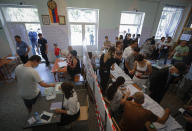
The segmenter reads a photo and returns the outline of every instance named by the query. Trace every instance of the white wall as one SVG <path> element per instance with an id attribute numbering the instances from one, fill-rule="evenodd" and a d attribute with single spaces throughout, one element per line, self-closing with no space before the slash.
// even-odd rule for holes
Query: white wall
<path id="1" fill-rule="evenodd" d="M 141 42 L 155 34 L 157 29 L 161 14 L 163 7 L 167 5 L 179 6 L 183 6 L 184 10 L 183 17 L 174 37 L 174 41 L 176 41 L 180 33 L 187 15 L 189 11 L 192 4 L 191 0 L 55 0 L 56 2 L 59 1 L 60 13 L 66 14 L 65 10 L 65 6 L 69 7 L 90 8 L 99 9 L 99 25 L 98 40 L 98 44 L 99 48 L 101 48 L 104 40 L 104 36 L 108 34 L 110 41 L 115 42 L 115 36 L 117 36 L 119 31 L 120 17 L 120 11 L 132 11 L 136 9 L 141 12 L 145 12 L 145 17 L 143 25 L 143 29 L 141 35 Z M 69 44 L 68 39 L 68 27 L 61 25 L 54 24 L 50 26 L 42 26 L 43 34 L 48 39 L 49 45 L 49 58 L 53 60 L 53 45 L 52 47 L 53 42 L 57 42 L 61 48 L 65 48 Z M 44 15 L 49 14 L 47 6 L 47 0 L 21 0 L 25 4 L 38 6 L 37 7 L 39 11 L 39 15 Z M 10 3 L 14 4 L 20 2 L 20 0 L 1 0 L 0 3 Z M 78 46 L 74 48 L 80 52 L 78 53 L 81 54 L 82 48 Z M 95 48 L 93 49 L 90 48 L 90 50 L 96 50 Z M 1 51 L 3 49 L 0 49 L 0 53 Z"/>
<path id="2" fill-rule="evenodd" d="M 26 5 L 32 5 L 39 9 L 38 10 L 38 11 L 40 18 L 42 30 L 44 36 L 48 41 L 48 52 L 49 50 L 48 56 L 50 60 L 50 61 L 54 61 L 55 57 L 54 56 L 53 43 L 57 43 L 60 48 L 65 48 L 67 47 L 69 42 L 68 41 L 68 30 L 66 25 L 59 25 L 58 23 L 49 25 L 43 25 L 41 19 L 41 15 L 49 15 L 47 4 L 47 1 L 49 0 L 22 0 L 23 4 Z M 66 7 L 65 0 L 55 0 L 57 4 L 58 11 L 58 15 L 62 15 L 66 16 Z M 18 4 L 22 1 L 20 0 L 0 0 L 0 4 Z M 0 48 L 0 53 L 1 51 L 2 50 L 9 50 L 7 47 L 5 48 Z M 4 37 L 3 40 L 6 41 L 6 37 Z M 2 54 L 5 56 L 8 54 Z M 0 36 L 2 35 L 0 31 Z M 14 41 L 13 43 L 15 43 Z"/>
<path id="3" fill-rule="evenodd" d="M 7 41 L 5 33 L 3 29 L 1 21 L 0 22 L 0 57 L 7 56 L 5 55 L 11 54 L 11 49 L 10 49 L 8 41 Z"/>
<path id="4" fill-rule="evenodd" d="M 108 35 L 110 40 L 114 43 L 115 38 L 118 34 L 119 27 L 120 21 L 120 12 L 123 11 L 132 11 L 136 9 L 141 12 L 145 12 L 145 16 L 142 33 L 141 34 L 142 38 L 141 36 L 142 41 L 154 35 L 155 35 L 158 25 L 163 7 L 167 5 L 179 6 L 183 6 L 185 10 L 184 11 L 183 17 L 180 24 L 175 36 L 174 39 L 176 41 L 180 33 L 186 17 L 188 13 L 191 6 L 192 1 L 190 0 L 77 0 L 66 0 L 67 6 L 68 7 L 72 7 L 91 8 L 95 8 L 100 10 L 99 19 L 99 38 L 98 43 L 99 41 L 99 47 L 101 47 L 103 43 L 105 34 L 106 35 Z"/>

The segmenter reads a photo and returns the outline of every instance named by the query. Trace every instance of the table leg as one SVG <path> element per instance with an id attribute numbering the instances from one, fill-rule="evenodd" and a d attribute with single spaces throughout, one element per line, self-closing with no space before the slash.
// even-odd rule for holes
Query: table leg
<path id="1" fill-rule="evenodd" d="M 53 72 L 54 76 L 55 82 L 57 82 L 56 76 L 56 72 Z"/>

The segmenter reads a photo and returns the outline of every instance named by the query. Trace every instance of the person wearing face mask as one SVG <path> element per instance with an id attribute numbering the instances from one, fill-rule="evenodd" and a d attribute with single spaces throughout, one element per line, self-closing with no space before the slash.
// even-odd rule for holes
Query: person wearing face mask
<path id="1" fill-rule="evenodd" d="M 32 55 L 34 56 L 31 56 L 26 64 L 21 64 L 16 67 L 15 72 L 15 78 L 17 82 L 17 86 L 19 89 L 19 94 L 24 101 L 24 103 L 27 108 L 29 113 L 32 111 L 32 105 L 35 104 L 35 103 L 37 99 L 40 95 L 40 89 L 38 88 L 38 84 L 43 87 L 55 87 L 55 84 L 48 84 L 44 82 L 43 81 L 36 70 L 33 68 L 35 68 L 39 65 L 41 61 L 41 57 L 37 55 Z"/>
<path id="2" fill-rule="evenodd" d="M 181 41 L 180 45 L 177 46 L 174 50 L 169 57 L 170 59 L 173 55 L 172 64 L 175 64 L 177 62 L 183 62 L 184 57 L 188 56 L 189 51 L 189 47 L 187 45 L 187 41 L 183 40 L 185 41 Z"/>
<path id="3" fill-rule="evenodd" d="M 150 83 L 149 89 L 151 93 L 150 96 L 153 99 L 157 102 L 160 103 L 169 87 L 170 84 L 176 82 L 177 82 L 182 78 L 181 76 L 186 73 L 187 67 L 185 63 L 181 62 L 178 63 L 177 63 L 173 66 L 172 66 L 168 69 L 161 70 L 157 70 L 152 73 L 149 79 Z"/>
<path id="4" fill-rule="evenodd" d="M 114 66 L 113 66 L 116 61 L 114 58 L 115 52 L 115 47 L 110 47 L 112 48 L 109 48 L 108 52 L 104 54 L 102 54 L 102 56 L 100 58 L 100 66 L 99 70 L 100 78 L 100 84 L 102 89 L 103 95 L 105 92 L 105 90 L 108 84 L 110 76 L 110 71 L 111 67 L 113 70 Z"/>

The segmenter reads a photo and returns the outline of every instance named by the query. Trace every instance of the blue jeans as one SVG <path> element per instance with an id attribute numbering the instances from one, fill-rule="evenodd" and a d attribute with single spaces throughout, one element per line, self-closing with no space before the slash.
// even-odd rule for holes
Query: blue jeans
<path id="1" fill-rule="evenodd" d="M 158 58 L 159 60 L 163 55 L 164 59 L 164 64 L 168 63 L 167 62 L 168 56 L 168 50 L 163 50 L 165 49 L 161 50 L 161 51 Z"/>
<path id="2" fill-rule="evenodd" d="M 32 50 L 33 55 L 36 55 L 35 47 L 37 47 L 37 42 L 35 41 L 32 42 L 31 40 Z"/>

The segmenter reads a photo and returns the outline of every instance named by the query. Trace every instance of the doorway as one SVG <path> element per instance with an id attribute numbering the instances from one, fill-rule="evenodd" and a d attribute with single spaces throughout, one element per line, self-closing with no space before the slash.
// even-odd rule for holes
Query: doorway
<path id="1" fill-rule="evenodd" d="M 2 8 L 1 9 L 3 16 L 4 21 L 6 22 L 7 28 L 11 37 L 13 45 L 16 49 L 14 42 L 15 44 L 15 35 L 17 35 L 21 36 L 22 41 L 26 42 L 31 48 L 31 53 L 30 51 L 29 55 L 38 55 L 42 56 L 38 53 L 37 46 L 37 39 L 38 39 L 37 35 L 38 33 L 42 33 L 41 28 L 38 12 L 38 9 L 34 7 L 30 6 L 24 6 L 8 5 L 4 5 L 0 7 Z"/>

